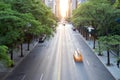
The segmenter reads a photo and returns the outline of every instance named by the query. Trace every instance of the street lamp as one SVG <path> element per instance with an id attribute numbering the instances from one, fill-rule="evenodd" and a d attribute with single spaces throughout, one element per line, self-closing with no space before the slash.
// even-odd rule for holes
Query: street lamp
<path id="1" fill-rule="evenodd" d="M 94 30 L 94 29 L 91 25 L 89 28 L 88 26 L 89 37 L 90 39 L 91 35 L 92 30 Z"/>

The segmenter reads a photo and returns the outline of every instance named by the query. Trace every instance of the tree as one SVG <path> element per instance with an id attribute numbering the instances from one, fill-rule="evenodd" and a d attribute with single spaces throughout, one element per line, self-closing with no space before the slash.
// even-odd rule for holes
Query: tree
<path id="1" fill-rule="evenodd" d="M 56 25 L 56 23 L 55 18 L 50 9 L 45 6 L 40 0 L 39 1 L 33 0 L 15 0 L 11 2 L 11 3 L 13 10 L 18 11 L 18 12 L 23 14 L 24 13 L 31 13 L 34 18 L 36 21 L 32 21 L 38 24 L 35 24 L 37 25 L 32 26 L 33 25 L 32 23 L 28 22 L 31 26 L 32 27 L 29 27 L 29 30 L 25 29 L 26 30 L 25 35 L 26 35 L 25 38 L 27 40 L 28 44 L 28 51 L 29 49 L 29 44 L 32 38 L 32 36 L 36 36 L 36 35 L 38 36 L 44 34 L 51 35 L 53 30 L 52 28 L 54 28 L 51 26 Z"/>
<path id="2" fill-rule="evenodd" d="M 97 37 L 107 35 L 113 33 L 109 31 L 114 31 L 111 29 L 114 29 L 112 28 L 117 29 L 119 28 L 116 25 L 119 25 L 117 24 L 116 24 L 115 19 L 119 17 L 120 10 L 115 9 L 109 2 L 110 1 L 104 0 L 88 0 L 90 1 L 86 1 L 85 3 L 79 5 L 79 7 L 74 11 L 77 11 L 73 13 L 73 21 L 76 21 L 74 22 L 79 24 L 77 25 L 81 24 L 85 26 L 87 25 L 88 26 L 92 26 L 94 29 L 94 35 L 93 33 L 94 39 Z M 95 48 L 95 39 L 94 42 L 94 47 L 92 48 Z M 114 27 L 117 27 L 118 28 L 116 28 Z"/>
<path id="3" fill-rule="evenodd" d="M 0 26 L 0 38 L 1 36 L 0 44 L 3 44 L 9 47 L 10 49 L 11 55 L 11 59 L 13 59 L 13 50 L 16 46 L 17 45 L 21 44 L 21 56 L 23 56 L 22 48 L 22 44 L 24 41 L 26 39 L 28 43 L 28 50 L 29 48 L 29 44 L 33 36 L 39 36 L 41 34 L 45 34 L 49 35 L 52 34 L 52 25 L 56 25 L 55 17 L 54 16 L 51 12 L 50 9 L 45 6 L 41 1 L 37 1 L 37 2 L 33 0 L 32 1 L 30 0 L 1 0 L 0 9 Z"/>
<path id="4" fill-rule="evenodd" d="M 115 0 L 113 6 L 118 9 L 120 9 L 120 0 Z"/>
<path id="5" fill-rule="evenodd" d="M 41 0 L 38 1 L 34 0 L 14 0 L 13 4 L 12 2 L 13 8 L 13 9 L 21 13 L 31 13 L 34 17 L 35 19 L 41 23 L 41 25 L 44 25 L 42 26 L 46 25 L 46 27 L 51 28 L 51 26 L 56 25 L 56 20 L 55 22 L 56 19 L 52 13 L 50 9 L 51 8 L 46 7 L 45 4 L 42 3 Z M 43 26 L 42 28 L 44 28 Z"/>
<path id="6" fill-rule="evenodd" d="M 110 65 L 110 52 L 109 54 L 111 47 L 109 46 L 114 45 L 120 45 L 120 36 L 119 35 L 115 35 L 113 36 L 104 36 L 99 38 L 99 41 L 102 42 L 100 43 L 104 45 L 104 47 L 107 51 L 107 65 Z"/>
<path id="7" fill-rule="evenodd" d="M 36 20 L 35 19 L 32 15 L 33 14 L 27 13 L 20 13 L 16 11 L 12 10 L 10 4 L 6 4 L 3 2 L 1 2 L 0 7 L 1 5 L 0 10 L 0 35 L 1 39 L 0 40 L 0 44 L 5 45 L 10 49 L 11 57 L 12 60 L 13 58 L 13 50 L 16 46 L 18 44 L 23 42 L 24 40 L 24 36 L 27 31 L 29 31 L 29 33 L 33 34 L 37 35 L 36 34 L 40 33 L 41 26 L 40 22 L 39 22 Z M 32 24 L 31 25 L 31 27 L 28 27 L 28 23 Z"/>
<path id="8" fill-rule="evenodd" d="M 1 47 L 0 45 L 0 61 L 4 62 L 2 63 L 4 64 L 8 67 L 10 67 L 13 63 L 13 62 L 9 57 L 7 53 L 8 52 L 8 48 L 7 47 L 2 45 Z"/>
<path id="9" fill-rule="evenodd" d="M 0 6 L 0 35 L 1 39 L 0 40 L 0 44 L 8 46 L 10 49 L 11 47 L 11 52 L 14 44 L 15 46 L 15 42 L 16 42 L 18 37 L 19 37 L 20 34 L 18 30 L 20 30 L 17 28 L 20 28 L 16 25 L 21 24 L 19 22 L 20 20 L 21 19 L 14 15 L 18 13 L 16 12 L 12 10 L 11 11 L 10 5 L 6 4 L 2 2 L 0 4 L 1 8 Z M 11 57 L 12 59 L 12 56 Z"/>

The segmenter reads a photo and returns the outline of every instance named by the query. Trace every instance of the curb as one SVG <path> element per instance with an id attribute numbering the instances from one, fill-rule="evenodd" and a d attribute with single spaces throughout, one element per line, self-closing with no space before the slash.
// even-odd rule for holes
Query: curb
<path id="1" fill-rule="evenodd" d="M 32 48 L 32 49 L 27 52 L 26 55 L 25 55 L 22 57 L 21 58 L 16 64 L 16 65 L 9 70 L 8 71 L 6 75 L 1 79 L 4 80 L 9 76 L 10 72 L 11 72 L 24 60 L 30 53 L 35 47 L 38 43 L 37 41 Z"/>
<path id="2" fill-rule="evenodd" d="M 96 56 L 104 66 L 110 73 L 114 78 L 116 80 L 117 80 L 115 76 L 113 76 L 113 74 L 111 72 L 106 66 L 99 58 L 95 52 L 94 49 L 92 49 L 85 39 L 79 32 L 80 31 L 77 31 L 82 38 L 88 46 L 95 54 Z M 118 80 L 119 80 L 119 79 L 118 78 Z"/>

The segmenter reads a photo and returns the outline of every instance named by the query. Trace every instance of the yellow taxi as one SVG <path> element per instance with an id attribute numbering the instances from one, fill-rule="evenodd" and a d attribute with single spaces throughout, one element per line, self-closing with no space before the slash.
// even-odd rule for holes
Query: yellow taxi
<path id="1" fill-rule="evenodd" d="M 82 62 L 83 60 L 82 53 L 81 55 L 80 51 L 75 51 L 73 55 L 74 61 L 77 62 Z"/>

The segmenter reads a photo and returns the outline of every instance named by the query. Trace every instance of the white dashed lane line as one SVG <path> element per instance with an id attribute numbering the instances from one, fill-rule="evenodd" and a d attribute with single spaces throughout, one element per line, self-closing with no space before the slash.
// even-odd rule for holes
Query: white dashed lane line
<path id="1" fill-rule="evenodd" d="M 90 65 L 87 59 L 86 61 L 88 65 Z"/>
<path id="2" fill-rule="evenodd" d="M 40 78 L 40 80 L 44 79 L 43 78 L 43 73 Z"/>

